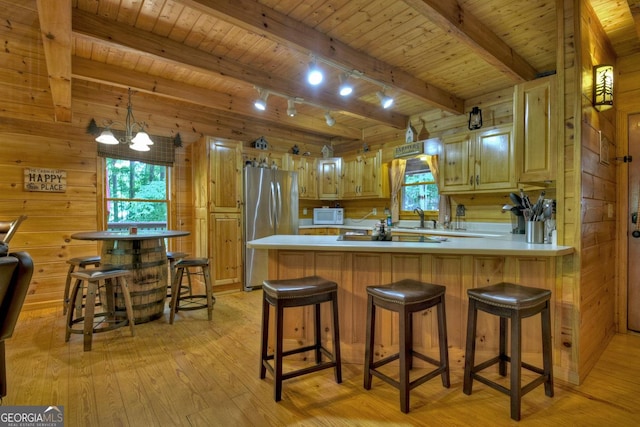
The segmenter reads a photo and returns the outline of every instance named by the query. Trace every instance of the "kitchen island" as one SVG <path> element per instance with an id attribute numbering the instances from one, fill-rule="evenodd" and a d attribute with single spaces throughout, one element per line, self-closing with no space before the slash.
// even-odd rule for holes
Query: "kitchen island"
<path id="1" fill-rule="evenodd" d="M 327 236 L 275 235 L 247 242 L 250 248 L 269 250 L 269 279 L 287 279 L 317 274 L 338 283 L 341 348 L 344 363 L 363 364 L 364 358 L 366 311 L 366 286 L 409 278 L 447 286 L 446 307 L 447 325 L 452 365 L 463 356 L 467 311 L 467 289 L 484 286 L 504 281 L 552 290 L 552 325 L 554 356 L 554 376 L 570 381 L 574 379 L 574 361 L 571 334 L 562 333 L 573 329 L 565 310 L 571 310 L 571 301 L 565 301 L 565 293 L 570 300 L 571 293 L 563 289 L 563 262 L 571 263 L 573 247 L 544 244 L 527 244 L 522 235 L 497 235 L 493 237 L 449 237 L 427 242 L 403 241 L 339 240 L 339 236 Z M 438 345 L 436 315 L 429 310 L 414 317 L 415 346 L 428 354 L 436 355 Z M 311 342 L 312 311 L 301 308 L 296 314 L 285 314 L 285 334 L 290 348 L 305 342 Z M 383 311 L 377 324 L 376 357 L 384 357 L 397 351 L 397 315 Z M 497 351 L 499 324 L 497 318 L 480 313 L 478 320 L 477 354 L 481 357 Z M 523 321 L 523 360 L 533 363 L 539 363 L 541 351 L 540 320 L 536 317 Z M 331 331 L 329 307 L 323 307 L 322 330 L 329 343 Z"/>

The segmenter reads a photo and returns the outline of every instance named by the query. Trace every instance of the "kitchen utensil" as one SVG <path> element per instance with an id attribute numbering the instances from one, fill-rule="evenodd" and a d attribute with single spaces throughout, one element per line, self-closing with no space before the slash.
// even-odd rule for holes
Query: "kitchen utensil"
<path id="1" fill-rule="evenodd" d="M 512 210 L 514 207 L 508 204 L 506 204 L 502 206 L 502 211 L 503 213 L 508 211 L 512 211 Z"/>
<path id="2" fill-rule="evenodd" d="M 522 207 L 522 198 L 518 195 L 514 193 L 510 193 L 510 198 L 513 204 L 517 207 Z"/>
<path id="3" fill-rule="evenodd" d="M 637 209 L 636 220 L 635 229 L 632 233 L 633 238 L 640 238 L 640 218 L 638 218 L 638 215 L 640 215 L 640 187 L 639 185 L 638 196 L 638 200 Z"/>

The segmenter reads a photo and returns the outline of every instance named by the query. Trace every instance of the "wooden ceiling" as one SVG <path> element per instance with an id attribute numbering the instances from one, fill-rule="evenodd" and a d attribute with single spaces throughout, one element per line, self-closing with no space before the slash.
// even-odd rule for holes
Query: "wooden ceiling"
<path id="1" fill-rule="evenodd" d="M 95 90 L 119 94 L 119 107 L 127 88 L 135 89 L 134 108 L 139 97 L 149 100 L 144 105 L 172 101 L 184 111 L 225 128 L 254 126 L 256 137 L 269 132 L 315 141 L 347 142 L 364 139 L 366 135 L 405 129 L 410 117 L 426 113 L 444 116 L 466 114 L 472 106 L 469 101 L 556 70 L 556 1 L 545 0 L 205 0 L 36 0 L 55 118 L 58 122 L 72 122 L 75 104 L 91 105 Z M 590 0 L 619 57 L 640 52 L 635 16 L 638 1 Z M 304 81 L 309 63 L 314 57 L 325 72 L 325 83 L 315 90 Z M 346 99 L 337 95 L 338 75 L 351 70 L 355 93 Z M 258 95 L 257 86 L 270 91 L 267 110 L 259 113 L 252 104 Z M 383 89 L 396 100 L 391 109 L 383 110 L 375 93 Z M 96 119 L 109 119 L 109 110 L 95 104 Z M 296 100 L 297 116 L 286 115 L 288 98 Z M 153 124 L 165 133 L 177 131 L 157 119 Z M 328 127 L 324 116 L 329 111 L 337 123 Z"/>

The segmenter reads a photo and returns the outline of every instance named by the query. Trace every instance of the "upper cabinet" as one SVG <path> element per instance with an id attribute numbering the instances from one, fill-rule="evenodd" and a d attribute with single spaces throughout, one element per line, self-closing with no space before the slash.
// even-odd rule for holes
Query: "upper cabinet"
<path id="1" fill-rule="evenodd" d="M 514 152 L 513 130 L 511 125 L 492 128 L 487 130 L 468 132 L 446 136 L 442 140 L 442 153 L 440 179 L 441 193 L 456 193 L 475 191 L 510 190 L 516 188 Z"/>
<path id="2" fill-rule="evenodd" d="M 351 198 L 379 198 L 384 196 L 383 191 L 383 181 L 382 150 L 349 156 L 345 156 L 343 160 L 341 180 L 342 186 L 342 197 L 346 199 Z"/>
<path id="3" fill-rule="evenodd" d="M 518 169 L 518 182 L 527 183 L 534 183 L 556 180 L 556 159 L 557 129 L 556 74 L 517 85 L 516 84 L 514 96 L 514 136 Z"/>
<path id="4" fill-rule="evenodd" d="M 342 158 L 323 158 L 317 160 L 318 165 L 317 169 L 318 173 L 318 199 L 329 199 L 334 200 L 340 198 L 340 180 L 342 172 Z"/>
<path id="5" fill-rule="evenodd" d="M 240 213 L 242 196 L 242 156 L 240 144 L 233 142 L 228 142 L 211 139 L 208 141 L 210 158 L 209 167 L 210 203 L 209 208 L 211 212 L 227 212 Z"/>
<path id="6" fill-rule="evenodd" d="M 283 168 L 286 170 L 296 172 L 298 173 L 298 191 L 300 199 L 317 199 L 317 159 L 312 157 L 287 154 L 285 158 L 283 158 Z"/>

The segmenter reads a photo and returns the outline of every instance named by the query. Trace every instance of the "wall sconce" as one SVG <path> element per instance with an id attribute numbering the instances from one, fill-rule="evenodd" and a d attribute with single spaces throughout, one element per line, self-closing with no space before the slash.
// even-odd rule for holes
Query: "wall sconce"
<path id="1" fill-rule="evenodd" d="M 471 112 L 469 113 L 468 128 L 470 130 L 480 129 L 481 128 L 483 124 L 482 117 L 482 113 L 480 108 L 476 106 L 472 108 Z"/>
<path id="2" fill-rule="evenodd" d="M 598 111 L 604 111 L 613 107 L 613 65 L 597 65 L 593 67 L 593 106 Z"/>

